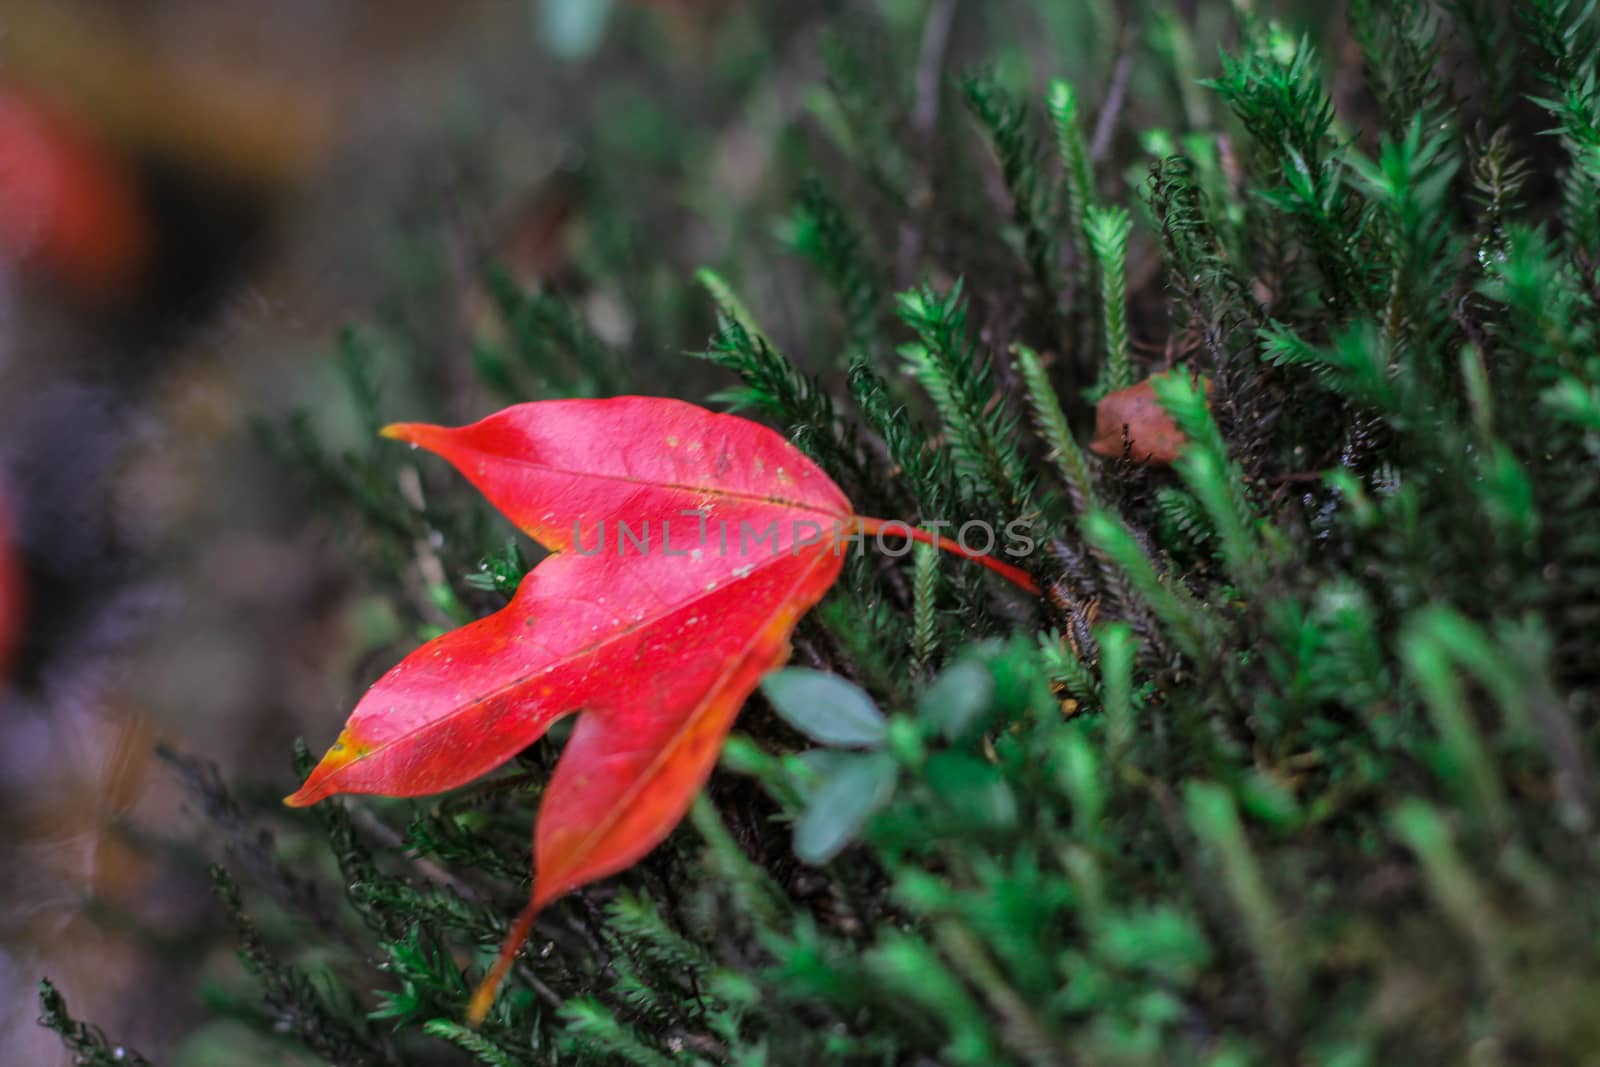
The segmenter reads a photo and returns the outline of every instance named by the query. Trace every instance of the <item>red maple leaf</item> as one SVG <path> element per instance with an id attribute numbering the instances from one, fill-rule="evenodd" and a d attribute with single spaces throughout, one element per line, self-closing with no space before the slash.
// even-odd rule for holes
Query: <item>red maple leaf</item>
<path id="1" fill-rule="evenodd" d="M 762 676 L 787 658 L 791 630 L 839 577 L 848 535 L 889 532 L 882 520 L 862 519 L 827 475 L 776 432 L 746 420 L 670 399 L 624 397 L 523 403 L 461 429 L 402 423 L 383 432 L 444 456 L 520 528 L 553 552 L 527 575 L 508 607 L 423 645 L 378 681 L 360 701 L 335 744 L 287 803 L 300 807 L 340 792 L 409 796 L 447 791 L 492 770 L 541 737 L 556 719 L 581 713 L 543 798 L 535 836 L 533 894 L 471 1005 L 470 1018 L 481 1021 L 538 911 L 557 897 L 639 861 L 674 828 L 709 775 L 737 713 Z M 1024 572 L 994 559 L 979 561 L 1033 591 Z M 971 556 L 948 541 L 901 526 L 904 535 Z"/>

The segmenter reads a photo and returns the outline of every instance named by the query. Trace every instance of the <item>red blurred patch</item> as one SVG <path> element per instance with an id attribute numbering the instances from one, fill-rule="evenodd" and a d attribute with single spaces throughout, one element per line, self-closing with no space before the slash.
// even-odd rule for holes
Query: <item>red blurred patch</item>
<path id="1" fill-rule="evenodd" d="M 1186 437 L 1158 401 L 1152 384 L 1159 374 L 1128 388 L 1107 394 L 1097 405 L 1095 436 L 1090 445 L 1091 451 L 1110 458 L 1120 458 L 1124 453 L 1124 433 L 1125 429 L 1129 455 L 1134 461 L 1168 465 L 1175 461 L 1186 441 Z M 1202 377 L 1201 388 L 1209 396 L 1211 382 Z M 1189 373 L 1180 370 L 1172 373 Z"/>
<path id="2" fill-rule="evenodd" d="M 0 88 L 0 257 L 39 271 L 83 296 L 104 300 L 125 293 L 136 280 L 149 250 L 149 235 L 135 184 L 121 161 L 85 128 L 15 89 Z"/>

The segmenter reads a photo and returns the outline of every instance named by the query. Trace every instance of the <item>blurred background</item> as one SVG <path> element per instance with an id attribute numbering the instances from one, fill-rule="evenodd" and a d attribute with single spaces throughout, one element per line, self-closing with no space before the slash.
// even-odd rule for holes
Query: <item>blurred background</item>
<path id="1" fill-rule="evenodd" d="M 383 260 L 405 198 L 452 182 L 438 145 L 465 104 L 463 75 L 521 47 L 525 62 L 533 34 L 527 10 L 355 0 L 97 2 L 9 0 L 0 4 L 0 532 L 1 645 L 10 645 L 11 680 L 0 692 L 0 1060 L 28 1067 L 66 1062 L 58 1039 L 36 1025 L 38 979 L 48 975 L 87 1012 L 164 1055 L 195 1056 L 173 1043 L 203 1010 L 195 969 L 211 958 L 205 889 L 171 852 L 194 838 L 193 822 L 153 749 L 161 739 L 217 761 L 230 773 L 244 763 L 286 780 L 287 742 L 341 699 L 321 652 L 337 645 L 338 586 L 315 539 L 285 521 L 285 494 L 250 436 L 251 419 L 315 398 L 315 375 L 337 323 L 363 317 L 383 285 Z M 490 32 L 497 16 L 516 32 Z"/>
<path id="2" fill-rule="evenodd" d="M 1117 39 L 1119 4 L 911 0 L 459 0 L 451 5 L 412 0 L 0 0 L 0 665 L 0 817 L 0 1059 L 29 1066 L 65 1063 L 56 1038 L 35 1025 L 37 980 L 52 977 L 74 1010 L 168 1064 L 228 1063 L 215 1050 L 246 1040 L 206 998 L 208 974 L 237 971 L 201 874 L 207 846 L 158 744 L 201 756 L 266 793 L 291 786 L 290 742 L 302 734 L 318 750 L 335 732 L 393 626 L 344 571 L 332 528 L 308 519 L 273 444 L 291 411 L 303 411 L 332 446 L 363 447 L 369 429 L 336 381 L 341 329 L 384 365 L 427 369 L 386 376 L 387 405 L 461 421 L 497 406 L 473 370 L 482 340 L 501 330 L 483 281 L 491 264 L 524 286 L 550 285 L 577 301 L 595 332 L 623 349 L 662 357 L 625 370 L 628 391 L 706 394 L 709 372 L 675 357 L 709 335 L 710 315 L 687 281 L 702 263 L 729 271 L 782 250 L 771 224 L 789 193 L 769 180 L 801 125 L 823 141 L 840 125 L 821 94 L 820 27 L 857 14 L 915 30 L 934 78 L 983 56 L 1006 69 L 1064 69 L 1096 88 L 1117 78 L 1117 52 L 1090 43 Z M 791 262 L 764 262 L 748 288 L 785 350 L 806 361 L 805 338 L 787 335 Z M 599 261 L 640 263 L 618 288 L 590 284 Z"/>
<path id="3" fill-rule="evenodd" d="M 363 319 L 432 269 L 472 273 L 519 198 L 571 163 L 572 141 L 535 132 L 561 105 L 563 73 L 596 51 L 612 14 L 606 4 L 424 3 L 417 0 L 285 0 L 281 2 L 10 0 L 0 3 L 0 654 L 12 667 L 0 689 L 0 1060 L 28 1067 L 66 1062 L 57 1038 L 35 1025 L 37 980 L 50 975 L 76 1010 L 167 1060 L 222 1063 L 200 1043 L 177 1041 L 205 1012 L 196 971 L 231 950 L 214 949 L 202 864 L 180 862 L 197 824 L 153 750 L 160 740 L 283 788 L 291 737 L 335 724 L 348 693 L 343 586 L 318 531 L 296 521 L 280 473 L 252 433 L 252 421 L 304 406 L 334 435 L 360 433 L 326 385 L 336 326 Z M 555 203 L 530 223 L 532 270 L 565 210 Z"/>

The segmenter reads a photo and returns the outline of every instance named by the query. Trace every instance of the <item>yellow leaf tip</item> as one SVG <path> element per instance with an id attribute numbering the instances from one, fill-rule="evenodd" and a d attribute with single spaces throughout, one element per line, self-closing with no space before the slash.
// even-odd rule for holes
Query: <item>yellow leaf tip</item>
<path id="1" fill-rule="evenodd" d="M 475 1030 L 482 1025 L 493 1005 L 499 983 L 486 981 L 479 985 L 472 995 L 466 1015 L 466 1024 Z"/>
<path id="2" fill-rule="evenodd" d="M 378 432 L 381 437 L 408 443 L 414 447 L 437 451 L 440 445 L 450 439 L 450 428 L 427 423 L 393 423 L 385 426 Z"/>

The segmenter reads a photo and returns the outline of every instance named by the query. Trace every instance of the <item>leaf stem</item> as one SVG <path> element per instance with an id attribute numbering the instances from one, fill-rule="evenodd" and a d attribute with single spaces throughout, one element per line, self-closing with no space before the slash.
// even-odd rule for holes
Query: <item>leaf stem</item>
<path id="1" fill-rule="evenodd" d="M 544 902 L 536 899 L 530 901 L 520 913 L 503 942 L 497 959 L 485 978 L 481 981 L 472 994 L 467 1014 L 467 1023 L 475 1029 L 482 1024 L 493 1005 L 497 993 L 515 960 L 518 953 L 531 934 L 534 922 Z"/>
<path id="2" fill-rule="evenodd" d="M 867 535 L 887 534 L 899 536 L 919 543 L 926 544 L 978 563 L 996 573 L 1030 594 L 1037 596 L 1041 592 L 1033 579 L 1022 569 L 984 554 L 967 549 L 957 541 L 921 529 L 899 520 L 888 520 L 859 516 L 854 516 L 855 527 Z"/>

